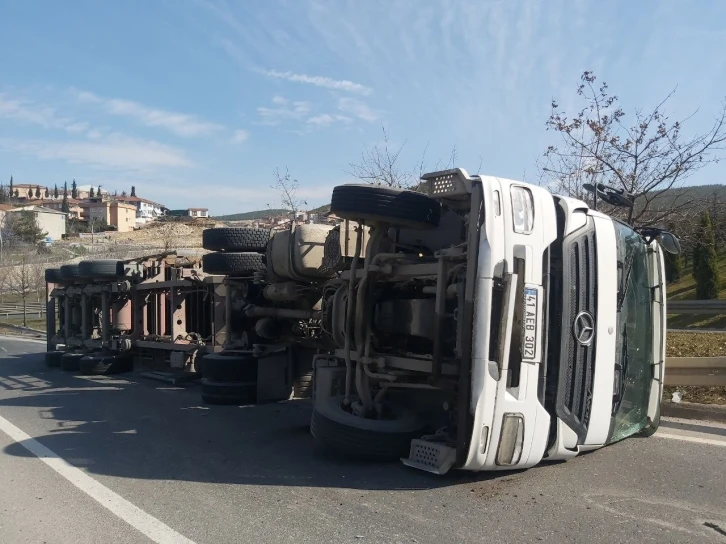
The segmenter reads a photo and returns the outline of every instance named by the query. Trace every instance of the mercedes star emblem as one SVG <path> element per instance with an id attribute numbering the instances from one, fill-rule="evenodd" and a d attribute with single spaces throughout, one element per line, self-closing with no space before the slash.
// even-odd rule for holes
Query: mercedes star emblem
<path id="1" fill-rule="evenodd" d="M 575 338 L 580 345 L 587 346 L 591 343 L 595 335 L 595 322 L 593 316 L 589 313 L 585 311 L 581 311 L 575 318 L 573 326 L 573 331 Z"/>

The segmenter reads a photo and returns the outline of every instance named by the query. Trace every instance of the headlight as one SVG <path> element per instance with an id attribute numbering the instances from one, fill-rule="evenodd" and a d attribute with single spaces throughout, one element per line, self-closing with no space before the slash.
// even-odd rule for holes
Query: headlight
<path id="1" fill-rule="evenodd" d="M 534 208 L 533 197 L 529 189 L 522 187 L 515 186 L 511 188 L 511 197 L 514 231 L 521 234 L 527 234 L 532 233 L 534 221 Z"/>

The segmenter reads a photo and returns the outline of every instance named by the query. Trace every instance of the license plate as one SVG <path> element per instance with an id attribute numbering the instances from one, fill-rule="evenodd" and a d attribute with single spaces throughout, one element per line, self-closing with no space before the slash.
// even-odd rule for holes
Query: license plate
<path id="1" fill-rule="evenodd" d="M 538 360 L 538 300 L 539 290 L 535 288 L 524 287 L 524 301 L 522 325 L 522 356 L 523 360 L 532 361 Z"/>

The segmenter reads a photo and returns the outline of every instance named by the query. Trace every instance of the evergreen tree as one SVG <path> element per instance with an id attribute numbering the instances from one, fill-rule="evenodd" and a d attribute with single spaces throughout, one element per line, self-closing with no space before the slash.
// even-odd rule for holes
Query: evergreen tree
<path id="1" fill-rule="evenodd" d="M 41 191 L 39 185 L 37 185 L 36 188 L 35 193 L 35 197 L 36 199 L 40 199 L 41 195 Z"/>
<path id="2" fill-rule="evenodd" d="M 11 198 L 16 195 L 13 184 L 13 178 L 11 175 L 9 183 L 9 194 Z"/>
<path id="3" fill-rule="evenodd" d="M 76 199 L 78 198 L 78 194 L 77 185 L 75 179 L 72 180 L 71 191 L 71 198 Z"/>
<path id="4" fill-rule="evenodd" d="M 684 266 L 683 257 L 681 254 L 672 254 L 668 252 L 664 252 L 666 281 L 668 283 L 678 282 L 682 275 Z M 675 225 L 672 223 L 667 226 L 669 231 L 675 234 Z"/>
<path id="5" fill-rule="evenodd" d="M 135 186 L 132 186 L 130 196 L 135 197 L 136 197 L 136 190 Z"/>
<path id="6" fill-rule="evenodd" d="M 64 182 L 63 197 L 63 198 L 67 200 L 68 196 L 68 189 L 67 182 Z"/>
<path id="7" fill-rule="evenodd" d="M 699 300 L 708 300 L 718 298 L 719 288 L 719 277 L 717 265 L 717 258 L 715 248 L 715 240 L 712 222 L 708 211 L 704 211 L 699 226 L 696 233 L 696 243 L 693 256 L 694 260 L 694 275 L 696 282 L 696 298 Z"/>
<path id="8" fill-rule="evenodd" d="M 14 191 L 14 196 L 17 200 L 20 196 L 20 194 L 18 189 L 16 188 Z"/>
<path id="9" fill-rule="evenodd" d="M 4 184 L 0 184 L 0 203 L 5 203 L 8 201 L 8 197 Z"/>
<path id="10" fill-rule="evenodd" d="M 45 190 L 44 194 L 44 198 L 46 199 L 50 198 L 50 193 L 49 188 L 46 187 Z"/>
<path id="11" fill-rule="evenodd" d="M 31 188 L 29 188 L 28 191 L 27 196 L 28 194 L 28 199 L 32 199 L 33 195 L 33 192 Z"/>
<path id="12" fill-rule="evenodd" d="M 102 195 L 102 187 L 103 186 L 99 185 L 97 190 L 96 193 L 98 197 L 101 197 Z"/>
<path id="13" fill-rule="evenodd" d="M 54 199 L 58 199 L 59 197 L 59 192 L 57 184 L 55 184 L 53 194 Z"/>
<path id="14" fill-rule="evenodd" d="M 122 191 L 122 192 L 121 196 L 124 197 L 128 196 L 127 195 L 126 191 Z"/>
<path id="15" fill-rule="evenodd" d="M 93 187 L 90 188 L 89 196 L 90 198 L 94 198 L 95 196 L 95 191 Z"/>

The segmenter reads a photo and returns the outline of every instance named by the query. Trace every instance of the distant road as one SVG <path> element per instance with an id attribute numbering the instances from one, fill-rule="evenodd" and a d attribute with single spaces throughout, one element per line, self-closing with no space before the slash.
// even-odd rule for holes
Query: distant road
<path id="1" fill-rule="evenodd" d="M 475 474 L 455 472 L 440 478 L 395 464 L 356 463 L 319 452 L 308 433 L 310 402 L 296 401 L 248 407 L 212 407 L 201 404 L 199 386 L 175 387 L 131 375 L 88 378 L 44 367 L 44 343 L 0 338 L 0 543 L 45 542 L 56 544 L 127 543 L 408 543 L 431 544 L 499 542 L 513 543 L 636 542 L 725 544 L 726 540 L 726 425 L 665 419 L 656 437 L 630 439 L 564 463 L 547 465 L 516 473 Z"/>

